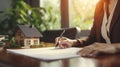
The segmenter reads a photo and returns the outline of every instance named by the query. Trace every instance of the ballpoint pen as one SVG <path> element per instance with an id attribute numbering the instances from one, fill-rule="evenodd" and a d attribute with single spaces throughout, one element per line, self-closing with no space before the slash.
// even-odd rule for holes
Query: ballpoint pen
<path id="1" fill-rule="evenodd" d="M 62 35 L 66 32 L 65 31 L 64 29 L 63 31 L 60 35 L 58 39 L 58 43 L 57 41 L 55 48 L 56 47 L 59 45 L 59 40 L 64 36 Z"/>

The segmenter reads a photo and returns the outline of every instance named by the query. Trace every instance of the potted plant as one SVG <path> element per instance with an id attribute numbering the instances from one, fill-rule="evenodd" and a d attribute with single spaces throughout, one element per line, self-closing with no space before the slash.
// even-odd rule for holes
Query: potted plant
<path id="1" fill-rule="evenodd" d="M 55 22 L 56 18 L 53 16 L 52 16 L 50 8 L 49 10 L 44 9 L 46 8 L 37 7 L 37 8 L 29 6 L 29 5 L 24 2 L 24 0 L 11 0 L 13 1 L 11 7 L 9 11 L 5 12 L 0 12 L 1 13 L 5 13 L 3 14 L 7 17 L 2 21 L 0 23 L 0 30 L 1 30 L 0 34 L 10 35 L 9 36 L 9 40 L 12 40 L 15 29 L 19 23 L 20 24 L 33 25 L 41 32 L 47 29 L 49 29 L 50 25 L 51 26 L 50 24 Z"/>
<path id="2" fill-rule="evenodd" d="M 23 1 L 25 0 L 12 0 L 13 2 L 12 1 L 12 5 L 10 9 L 10 10 L 5 13 L 6 17 L 3 21 L 0 22 L 0 29 L 2 30 L 6 29 L 4 30 L 7 30 L 2 32 L 4 33 L 2 34 L 6 34 L 7 31 L 7 33 L 8 34 L 13 34 L 13 31 L 18 24 L 23 24 L 34 25 L 37 29 L 38 27 L 39 31 L 43 31 L 47 29 L 49 29 L 50 24 L 55 22 L 56 20 L 56 19 L 52 14 L 51 9 L 46 10 L 45 8 L 37 7 L 38 8 L 34 7 L 31 7 L 27 4 Z M 5 12 L 0 12 L 0 13 L 4 13 Z"/>

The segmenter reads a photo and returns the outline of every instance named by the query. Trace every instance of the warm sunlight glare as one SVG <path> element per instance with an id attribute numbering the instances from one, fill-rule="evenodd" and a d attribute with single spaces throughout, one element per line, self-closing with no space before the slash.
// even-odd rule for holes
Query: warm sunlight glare
<path id="1" fill-rule="evenodd" d="M 71 0 L 73 4 L 78 6 L 79 7 L 81 6 L 79 5 L 85 6 L 89 7 L 87 8 L 95 6 L 99 0 Z"/>
<path id="2" fill-rule="evenodd" d="M 77 0 L 83 3 L 84 5 L 88 5 L 86 4 L 90 5 L 94 5 L 100 0 Z"/>
<path id="3" fill-rule="evenodd" d="M 99 0 L 71 0 L 71 4 L 73 8 L 74 8 L 77 13 L 81 12 L 79 13 L 83 12 L 80 10 L 86 10 L 93 9 L 96 5 Z M 70 8 L 71 8 L 71 7 L 70 6 Z"/>
<path id="4" fill-rule="evenodd" d="M 70 23 L 71 27 L 76 27 L 76 26 L 81 28 L 82 29 L 91 29 L 93 20 L 94 13 L 96 5 L 99 0 L 70 0 L 70 8 L 69 6 L 70 10 Z"/>

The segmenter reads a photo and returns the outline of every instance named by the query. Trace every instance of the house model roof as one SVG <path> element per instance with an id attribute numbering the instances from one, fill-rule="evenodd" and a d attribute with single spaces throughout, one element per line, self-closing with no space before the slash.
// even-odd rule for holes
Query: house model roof
<path id="1" fill-rule="evenodd" d="M 23 32 L 26 37 L 42 37 L 42 35 L 38 30 L 37 28 L 33 26 L 23 25 L 18 25 L 18 26 L 22 32 Z"/>

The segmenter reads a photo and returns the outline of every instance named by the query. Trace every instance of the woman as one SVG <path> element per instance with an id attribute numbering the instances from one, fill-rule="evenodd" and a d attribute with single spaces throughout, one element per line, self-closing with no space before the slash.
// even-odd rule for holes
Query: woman
<path id="1" fill-rule="evenodd" d="M 72 40 L 68 38 L 64 37 L 60 39 L 58 38 L 60 37 L 56 38 L 56 43 L 59 42 L 59 45 L 57 45 L 61 48 L 74 47 L 82 47 L 84 48 L 77 53 L 81 55 L 82 56 L 94 56 L 98 55 L 102 53 L 103 54 L 112 54 L 119 53 L 120 51 L 120 7 L 119 9 L 120 4 L 120 0 L 100 0 L 96 6 L 95 12 L 94 15 L 94 23 L 92 28 L 91 31 L 90 35 L 85 39 L 82 39 Z"/>

